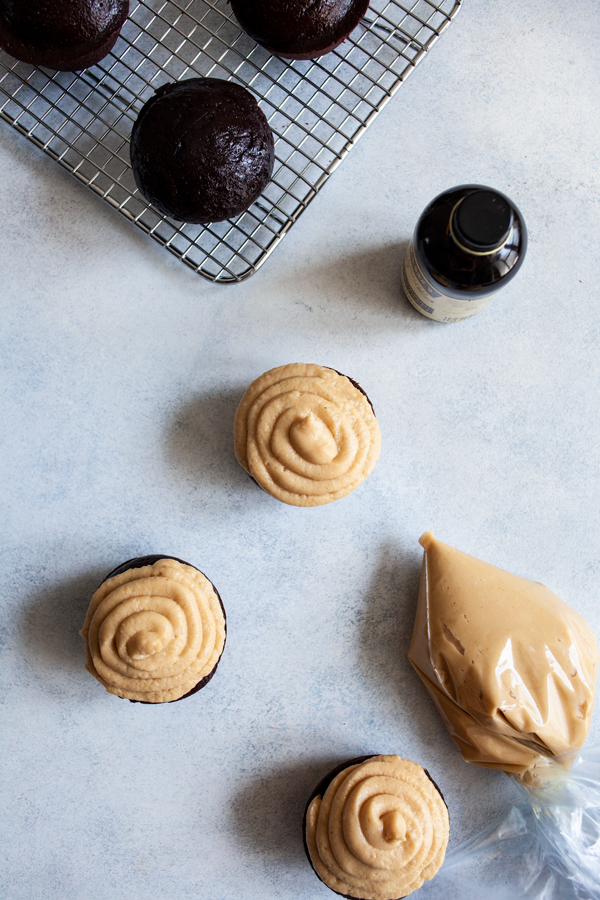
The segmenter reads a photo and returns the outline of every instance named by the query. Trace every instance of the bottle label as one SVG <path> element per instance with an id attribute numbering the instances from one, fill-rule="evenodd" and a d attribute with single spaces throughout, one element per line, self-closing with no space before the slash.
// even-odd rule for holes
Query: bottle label
<path id="1" fill-rule="evenodd" d="M 450 297 L 434 287 L 426 277 L 419 263 L 411 240 L 408 247 L 402 273 L 402 286 L 406 296 L 415 309 L 428 318 L 442 322 L 457 322 L 474 316 L 488 305 L 493 298 L 494 294 L 470 300 L 463 300 Z"/>

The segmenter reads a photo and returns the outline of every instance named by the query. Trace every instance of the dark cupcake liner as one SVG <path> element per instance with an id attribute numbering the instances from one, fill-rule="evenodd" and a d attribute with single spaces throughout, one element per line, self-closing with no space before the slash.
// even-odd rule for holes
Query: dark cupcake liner
<path id="1" fill-rule="evenodd" d="M 352 385 L 362 393 L 368 401 L 374 415 L 375 415 L 375 411 L 372 403 L 368 395 L 359 383 L 350 377 L 334 369 L 334 371 L 341 376 L 347 378 L 352 384 Z"/>
<path id="2" fill-rule="evenodd" d="M 330 887 L 319 876 L 314 867 L 309 851 L 306 839 L 306 824 L 308 808 L 315 797 L 319 796 L 323 797 L 328 787 L 333 780 L 339 773 L 353 765 L 358 765 L 381 754 L 370 754 L 368 755 L 356 757 L 343 762 L 335 767 L 320 781 L 312 792 L 306 804 L 303 816 L 302 829 L 303 844 L 305 853 L 313 871 L 317 877 L 330 891 L 349 900 L 366 900 L 352 895 L 341 894 Z M 445 799 L 439 787 L 430 774 L 427 769 L 423 770 L 440 795 L 447 809 L 448 809 Z M 404 897 L 395 899 L 398 900 L 404 900 Z"/>
<path id="3" fill-rule="evenodd" d="M 151 565 L 162 559 L 172 559 L 184 565 L 187 565 L 199 571 L 201 571 L 190 563 L 168 554 L 155 554 L 142 557 L 133 558 L 121 564 L 113 570 L 102 580 L 101 585 L 113 577 L 131 569 L 140 568 Z M 185 699 L 198 692 L 213 678 L 223 654 L 225 648 L 227 633 L 227 618 L 225 609 L 219 593 L 217 589 L 210 579 L 206 579 L 209 580 L 218 599 L 223 613 L 225 626 L 225 639 L 221 653 L 212 670 L 205 676 L 188 692 L 175 700 L 164 702 L 173 703 Z M 147 701 L 129 700 L 130 703 L 137 703 L 154 706 L 161 705 Z"/>

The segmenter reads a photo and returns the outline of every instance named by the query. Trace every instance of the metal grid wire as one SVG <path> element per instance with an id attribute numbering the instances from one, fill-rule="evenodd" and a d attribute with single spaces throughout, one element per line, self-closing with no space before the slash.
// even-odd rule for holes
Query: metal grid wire
<path id="1" fill-rule="evenodd" d="M 222 283 L 240 281 L 254 272 L 272 252 L 360 136 L 456 15 L 463 0 L 373 0 L 363 21 L 336 50 L 314 61 L 286 62 L 263 49 L 239 28 L 225 0 L 133 0 L 129 17 L 111 54 L 96 66 L 81 73 L 54 72 L 17 62 L 0 50 L 0 115 L 121 213 L 205 278 Z M 138 192 L 129 161 L 130 132 L 141 106 L 161 84 L 200 75 L 235 80 L 254 92 L 276 136 L 276 161 L 272 180 L 254 206 L 234 220 L 207 226 L 182 224 L 161 216 Z"/>

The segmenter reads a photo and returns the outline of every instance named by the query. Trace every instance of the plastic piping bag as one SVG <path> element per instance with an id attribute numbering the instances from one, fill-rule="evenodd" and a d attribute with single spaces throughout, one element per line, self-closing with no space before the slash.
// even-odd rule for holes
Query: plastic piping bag
<path id="1" fill-rule="evenodd" d="M 599 659 L 595 638 L 583 618 L 543 585 L 520 578 L 438 542 L 430 531 L 420 539 L 425 550 L 417 614 L 409 658 L 427 688 L 465 760 L 478 765 L 500 769 L 512 775 L 520 800 L 501 820 L 449 853 L 435 885 L 446 879 L 448 900 L 484 896 L 463 873 L 466 862 L 502 845 L 520 863 L 509 868 L 501 886 L 485 885 L 485 900 L 600 900 L 600 748 L 590 748 L 578 754 L 590 727 Z"/>
<path id="2" fill-rule="evenodd" d="M 435 880 L 436 891 L 443 889 L 449 900 L 455 896 L 461 900 L 586 900 L 600 900 L 600 747 L 584 749 L 568 772 L 562 768 L 555 780 L 544 787 L 533 788 L 514 780 L 521 801 L 487 828 L 451 850 Z M 479 878 L 476 885 L 467 872 L 470 862 L 479 858 L 483 862 L 490 857 L 505 853 L 507 863 L 497 865 L 497 883 L 482 884 Z"/>

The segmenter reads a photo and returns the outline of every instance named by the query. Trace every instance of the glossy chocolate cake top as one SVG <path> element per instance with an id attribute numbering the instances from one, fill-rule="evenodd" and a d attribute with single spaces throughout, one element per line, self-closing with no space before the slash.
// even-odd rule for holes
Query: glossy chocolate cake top
<path id="1" fill-rule="evenodd" d="M 0 0 L 0 46 L 13 57 L 29 64 L 63 70 L 79 70 L 95 64 L 111 50 L 129 11 L 129 0 L 34 0 Z"/>
<path id="2" fill-rule="evenodd" d="M 196 78 L 162 86 L 143 107 L 133 128 L 131 140 L 131 161 L 136 182 L 143 195 L 164 214 L 179 221 L 202 224 L 226 220 L 239 214 L 251 206 L 269 182 L 274 166 L 274 138 L 267 121 L 253 96 L 241 85 L 215 78 Z"/>
<path id="3" fill-rule="evenodd" d="M 241 27 L 256 41 L 274 54 L 291 59 L 308 59 L 317 57 L 332 50 L 342 42 L 358 24 L 367 11 L 369 0 L 231 0 L 231 7 Z"/>

